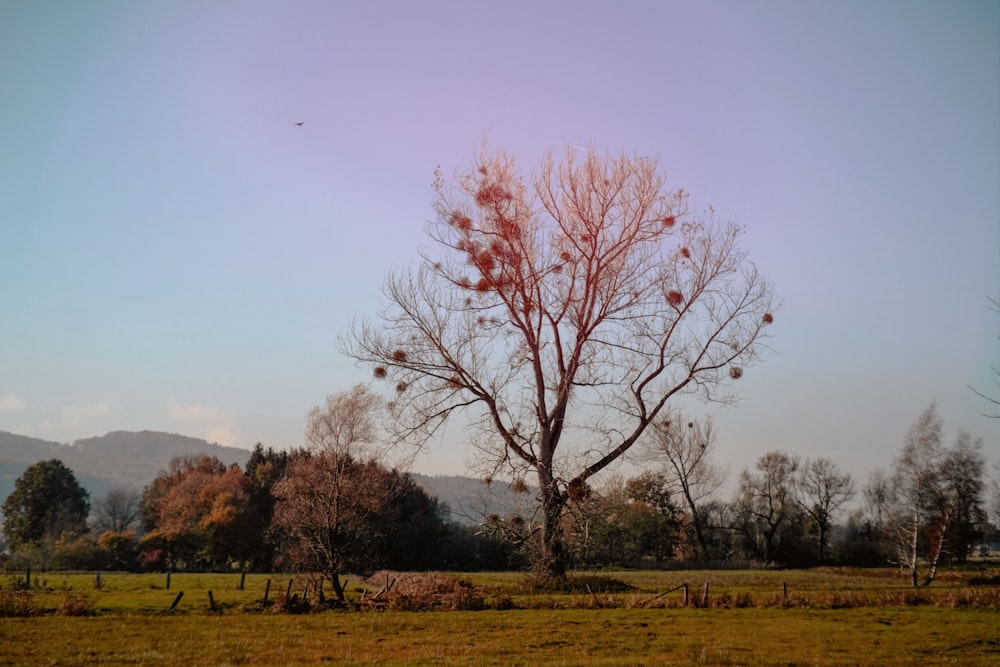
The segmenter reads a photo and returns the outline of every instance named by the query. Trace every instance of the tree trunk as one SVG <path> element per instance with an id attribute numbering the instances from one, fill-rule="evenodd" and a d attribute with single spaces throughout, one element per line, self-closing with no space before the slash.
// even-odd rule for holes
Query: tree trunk
<path id="1" fill-rule="evenodd" d="M 936 577 L 936 573 L 941 552 L 942 552 L 945 540 L 945 534 L 948 528 L 951 514 L 950 509 L 946 509 L 942 514 L 936 533 L 931 535 L 931 549 L 929 555 L 929 565 L 928 574 L 924 582 L 924 586 L 930 585 Z"/>
<path id="2" fill-rule="evenodd" d="M 538 475 L 540 484 L 543 516 L 543 521 L 540 550 L 534 566 L 535 575 L 544 578 L 564 578 L 566 574 L 566 558 L 562 536 L 562 527 L 561 516 L 567 497 L 559 490 L 557 482 L 548 474 L 544 468 L 540 467 Z"/>
<path id="3" fill-rule="evenodd" d="M 915 510 L 912 521 L 912 528 L 909 536 L 911 540 L 909 550 L 909 562 L 911 573 L 912 586 L 918 586 L 918 547 L 919 525 L 919 515 Z"/>
<path id="4" fill-rule="evenodd" d="M 344 604 L 346 601 L 345 593 L 339 577 L 339 572 L 332 572 L 330 575 L 331 584 L 337 600 L 338 604 Z"/>

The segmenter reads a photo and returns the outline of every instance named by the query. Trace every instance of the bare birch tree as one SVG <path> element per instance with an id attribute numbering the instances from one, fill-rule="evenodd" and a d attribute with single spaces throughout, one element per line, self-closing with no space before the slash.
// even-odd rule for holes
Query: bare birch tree
<path id="1" fill-rule="evenodd" d="M 902 449 L 894 462 L 892 485 L 895 507 L 890 520 L 890 530 L 896 542 L 900 565 L 909 569 L 913 586 L 918 586 L 920 559 L 924 555 L 923 542 L 925 529 L 929 534 L 929 543 L 926 550 L 931 563 L 925 584 L 932 583 L 950 512 L 938 505 L 942 451 L 942 419 L 938 416 L 935 404 L 930 404 L 906 433 Z"/>
<path id="2" fill-rule="evenodd" d="M 564 576 L 565 562 L 559 520 L 569 498 L 582 495 L 591 478 L 625 455 L 675 397 L 688 392 L 712 401 L 734 402 L 733 382 L 758 358 L 764 328 L 772 322 L 772 288 L 739 247 L 740 226 L 716 223 L 712 214 L 689 215 L 684 192 L 668 190 L 654 159 L 588 154 L 582 160 L 570 149 L 558 163 L 550 154 L 529 178 L 516 170 L 513 158 L 501 151 L 490 155 L 484 148 L 472 168 L 457 174 L 451 188 L 438 170 L 434 185 L 436 219 L 427 226 L 432 244 L 415 270 L 390 275 L 383 288 L 387 303 L 379 322 L 363 321 L 339 342 L 347 354 L 368 365 L 396 391 L 390 406 L 399 439 L 424 444 L 457 411 L 464 414 L 488 475 L 536 476 L 542 512 L 538 573 Z"/>

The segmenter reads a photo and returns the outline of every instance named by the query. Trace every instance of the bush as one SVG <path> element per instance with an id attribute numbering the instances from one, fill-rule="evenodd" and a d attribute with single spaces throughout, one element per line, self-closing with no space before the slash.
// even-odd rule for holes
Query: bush
<path id="1" fill-rule="evenodd" d="M 379 593 L 362 601 L 362 605 L 371 607 L 384 606 L 401 611 L 420 611 L 433 609 L 451 611 L 472 611 L 485 609 L 487 605 L 482 591 L 472 583 L 453 577 L 432 573 L 416 573 L 398 574 L 379 572 L 368 580 L 370 585 L 379 587 Z M 387 587 L 382 583 L 387 580 L 391 582 Z"/>
<path id="2" fill-rule="evenodd" d="M 36 611 L 34 603 L 34 598 L 33 594 L 26 590 L 0 590 L 0 617 L 26 617 L 35 615 Z"/>
<path id="3" fill-rule="evenodd" d="M 56 615 L 65 616 L 89 616 L 95 614 L 95 608 L 93 599 L 89 596 L 79 593 L 69 593 L 62 603 L 56 610 Z"/>

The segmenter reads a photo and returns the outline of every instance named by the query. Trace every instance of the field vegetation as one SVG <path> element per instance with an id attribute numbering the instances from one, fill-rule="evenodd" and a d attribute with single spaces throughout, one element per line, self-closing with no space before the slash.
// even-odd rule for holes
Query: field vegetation
<path id="1" fill-rule="evenodd" d="M 888 569 L 629 571 L 574 573 L 563 583 L 537 587 L 521 573 L 380 573 L 368 578 L 348 576 L 346 583 L 350 612 L 320 603 L 319 578 L 308 576 L 174 573 L 168 591 L 166 574 L 101 573 L 99 589 L 95 573 L 33 573 L 31 589 L 24 589 L 24 574 L 0 577 L 0 665 L 85 664 L 293 665 L 332 662 L 339 664 L 513 665 L 750 664 L 814 665 L 995 664 L 1000 660 L 1000 567 L 943 572 L 936 587 L 914 589 L 903 571 Z"/>

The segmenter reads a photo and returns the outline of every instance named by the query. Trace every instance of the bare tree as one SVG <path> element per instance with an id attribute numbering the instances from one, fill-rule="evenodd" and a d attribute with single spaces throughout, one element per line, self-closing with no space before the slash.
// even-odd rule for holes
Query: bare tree
<path id="1" fill-rule="evenodd" d="M 330 581 L 338 602 L 345 603 L 345 594 L 340 575 L 350 567 L 367 568 L 377 562 L 386 536 L 391 530 L 393 506 L 402 477 L 387 470 L 373 460 L 359 461 L 346 454 L 338 454 L 324 451 L 319 453 L 299 452 L 293 455 L 285 475 L 274 487 L 273 493 L 276 500 L 272 524 L 277 534 L 283 536 L 285 560 L 306 570 L 320 573 Z"/>
<path id="2" fill-rule="evenodd" d="M 382 409 L 382 400 L 363 385 L 356 385 L 351 390 L 328 396 L 325 407 L 315 407 L 308 413 L 305 436 L 310 451 L 294 453 L 283 478 L 274 485 L 272 493 L 275 499 L 272 524 L 277 534 L 284 537 L 286 561 L 321 573 L 331 581 L 338 602 L 346 601 L 340 575 L 348 567 L 366 567 L 376 562 L 392 527 L 393 504 L 408 482 L 407 478 L 383 466 L 380 459 L 384 453 L 377 417 Z"/>
<path id="3" fill-rule="evenodd" d="M 135 530 L 139 527 L 142 516 L 142 497 L 140 492 L 133 488 L 116 488 L 109 491 L 107 495 L 96 500 L 93 505 L 93 516 L 94 526 L 98 532 L 123 532 Z"/>
<path id="4" fill-rule="evenodd" d="M 927 527 L 929 535 L 928 556 L 931 562 L 926 584 L 933 581 L 944 535 L 950 512 L 939 507 L 940 489 L 940 475 L 942 459 L 942 419 L 938 416 L 935 404 L 930 404 L 910 428 L 905 436 L 903 448 L 894 462 L 893 477 L 894 510 L 891 518 L 890 529 L 896 542 L 901 566 L 909 568 L 913 585 L 918 586 L 920 559 L 923 555 L 922 534 Z"/>
<path id="5" fill-rule="evenodd" d="M 995 396 L 988 395 L 976 389 L 970 385 L 969 387 L 972 391 L 992 404 L 994 407 L 995 412 L 983 415 L 995 419 L 1000 419 L 1000 400 Z M 993 381 L 997 388 L 1000 389 L 1000 367 L 994 366 L 991 368 L 993 375 Z M 996 297 L 987 297 L 993 310 L 1000 312 L 1000 294 Z"/>
<path id="6" fill-rule="evenodd" d="M 987 512 L 989 517 L 995 526 L 1000 526 L 1000 461 L 995 461 L 992 466 L 994 472 L 989 482 L 989 495 Z"/>
<path id="7" fill-rule="evenodd" d="M 691 537 L 696 558 L 703 560 L 709 558 L 708 528 L 702 506 L 726 481 L 727 469 L 712 463 L 716 440 L 712 419 L 708 416 L 702 421 L 685 419 L 680 413 L 669 413 L 666 417 L 654 424 L 645 452 L 647 459 L 661 462 L 668 478 L 671 491 L 679 495 L 687 514 L 685 525 L 686 533 Z"/>
<path id="8" fill-rule="evenodd" d="M 863 490 L 865 509 L 872 526 L 876 531 L 881 532 L 887 522 L 893 498 L 892 485 L 892 479 L 882 468 L 878 467 L 869 473 L 869 477 Z"/>
<path id="9" fill-rule="evenodd" d="M 965 562 L 974 545 L 983 535 L 982 527 L 986 520 L 987 514 L 983 504 L 986 487 L 986 461 L 982 453 L 983 442 L 981 438 L 974 438 L 966 431 L 960 429 L 953 444 L 944 454 L 941 467 L 940 505 L 949 512 L 949 520 L 944 536 L 945 543 L 943 547 L 952 558 L 961 563 Z"/>
<path id="10" fill-rule="evenodd" d="M 755 465 L 756 473 L 745 469 L 740 476 L 738 496 L 739 527 L 759 556 L 768 562 L 775 562 L 782 536 L 780 531 L 797 510 L 794 495 L 794 481 L 799 463 L 798 458 L 779 451 L 771 451 L 760 457 Z"/>
<path id="11" fill-rule="evenodd" d="M 307 447 L 316 452 L 365 458 L 370 456 L 381 458 L 385 448 L 381 435 L 378 419 L 383 407 L 383 400 L 364 385 L 358 383 L 351 390 L 327 396 L 324 409 L 317 405 L 308 413 L 305 435 Z"/>
<path id="12" fill-rule="evenodd" d="M 854 483 L 850 475 L 843 471 L 827 457 L 813 460 L 807 460 L 801 469 L 797 482 L 797 493 L 799 505 L 815 525 L 819 562 L 825 562 L 829 530 L 833 522 L 833 518 L 846 502 L 854 496 Z"/>
<path id="13" fill-rule="evenodd" d="M 683 191 L 668 191 L 653 159 L 600 155 L 591 150 L 581 162 L 570 149 L 560 163 L 547 156 L 530 179 L 519 174 L 507 153 L 486 154 L 485 148 L 472 168 L 458 175 L 452 190 L 438 171 L 434 184 L 436 219 L 427 229 L 437 251 L 427 250 L 418 269 L 389 276 L 383 290 L 388 303 L 379 323 L 363 322 L 339 343 L 347 354 L 374 367 L 375 376 L 387 380 L 397 393 L 389 406 L 401 439 L 424 445 L 456 411 L 466 415 L 488 477 L 536 475 L 542 509 L 540 573 L 562 577 L 566 566 L 559 520 L 569 498 L 582 494 L 590 478 L 620 459 L 662 413 L 670 400 L 686 392 L 723 403 L 736 401 L 731 382 L 758 358 L 764 327 L 772 322 L 772 289 L 739 247 L 740 227 L 717 224 L 711 215 L 689 216 Z"/>

